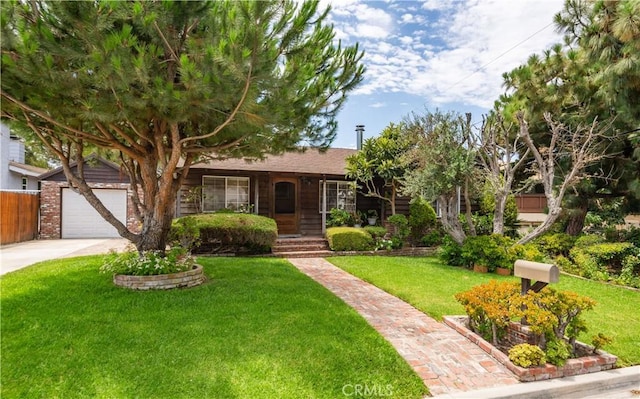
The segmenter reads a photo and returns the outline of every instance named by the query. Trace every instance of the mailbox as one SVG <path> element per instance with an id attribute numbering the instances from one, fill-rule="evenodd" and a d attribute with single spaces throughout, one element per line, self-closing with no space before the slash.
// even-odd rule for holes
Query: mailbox
<path id="1" fill-rule="evenodd" d="M 550 264 L 541 263 L 523 260 L 516 260 L 514 267 L 514 276 L 521 277 L 521 294 L 525 295 L 529 289 L 538 292 L 549 283 L 557 283 L 559 280 L 559 270 L 557 266 Z M 531 282 L 534 279 L 536 282 L 532 287 Z"/>
<path id="2" fill-rule="evenodd" d="M 550 264 L 541 263 L 523 260 L 516 260 L 514 267 L 514 275 L 518 277 L 525 278 L 532 280 L 548 283 L 557 283 L 559 280 L 559 270 L 557 266 Z"/>

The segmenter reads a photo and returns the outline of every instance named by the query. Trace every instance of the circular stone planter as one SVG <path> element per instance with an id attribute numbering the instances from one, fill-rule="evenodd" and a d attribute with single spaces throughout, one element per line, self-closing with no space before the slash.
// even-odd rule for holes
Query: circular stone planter
<path id="1" fill-rule="evenodd" d="M 203 272 L 203 268 L 199 265 L 195 265 L 193 269 L 187 271 L 169 274 L 144 276 L 122 275 L 114 275 L 113 279 L 114 285 L 136 290 L 163 290 L 176 288 L 193 287 L 202 284 L 206 278 Z"/>

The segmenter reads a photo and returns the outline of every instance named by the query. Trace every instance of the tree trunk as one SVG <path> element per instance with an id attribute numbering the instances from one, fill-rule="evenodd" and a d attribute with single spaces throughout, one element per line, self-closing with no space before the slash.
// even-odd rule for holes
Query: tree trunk
<path id="1" fill-rule="evenodd" d="M 469 192 L 469 180 L 468 176 L 465 180 L 464 192 L 465 204 L 465 215 L 467 223 L 469 230 L 469 235 L 473 236 L 477 235 L 474 223 L 473 222 L 472 215 L 471 202 Z"/>
<path id="2" fill-rule="evenodd" d="M 588 200 L 581 200 L 579 206 L 576 208 L 571 210 L 565 232 L 570 235 L 575 236 L 579 235 L 582 231 L 584 227 L 585 220 L 588 209 Z"/>
<path id="3" fill-rule="evenodd" d="M 493 221 L 493 233 L 502 235 L 504 232 L 504 212 L 507 200 L 508 192 L 498 191 L 495 194 L 495 205 Z"/>
<path id="4" fill-rule="evenodd" d="M 456 243 L 462 245 L 466 237 L 463 229 L 458 217 L 456 196 L 450 197 L 443 195 L 441 195 L 438 200 L 441 217 L 441 222 L 444 229 Z"/>

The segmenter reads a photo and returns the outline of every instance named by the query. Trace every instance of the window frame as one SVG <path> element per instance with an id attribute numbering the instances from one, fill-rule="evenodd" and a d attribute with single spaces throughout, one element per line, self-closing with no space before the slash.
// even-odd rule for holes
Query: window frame
<path id="1" fill-rule="evenodd" d="M 336 205 L 338 204 L 339 186 L 341 184 L 351 186 L 353 193 L 353 209 L 344 208 L 348 212 L 355 212 L 357 209 L 357 190 L 355 181 L 335 180 L 326 180 L 327 187 L 331 184 L 336 184 Z M 320 179 L 319 184 L 319 214 L 323 214 L 323 208 L 322 210 L 323 200 L 323 188 L 325 181 Z M 326 213 L 328 216 L 332 208 L 329 205 L 327 200 L 327 208 Z"/>
<path id="2" fill-rule="evenodd" d="M 234 212 L 240 212 L 241 207 L 245 206 L 248 210 L 251 205 L 251 179 L 247 176 L 230 176 L 208 175 L 202 175 L 201 184 L 202 182 L 201 203 L 201 207 L 200 211 L 203 213 L 213 213 L 223 209 L 229 209 L 228 184 L 230 179 L 246 181 L 247 193 L 247 199 L 246 203 L 241 204 L 238 202 L 239 207 Z M 206 189 L 207 185 L 211 188 L 212 184 L 205 184 L 206 178 L 215 179 L 224 179 L 224 207 L 219 209 L 205 209 L 206 203 L 205 199 Z"/>

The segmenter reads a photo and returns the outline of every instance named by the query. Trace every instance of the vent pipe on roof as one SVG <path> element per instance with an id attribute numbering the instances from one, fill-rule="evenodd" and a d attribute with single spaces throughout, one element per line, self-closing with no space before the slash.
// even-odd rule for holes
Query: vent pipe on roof
<path id="1" fill-rule="evenodd" d="M 355 130 L 357 134 L 357 150 L 361 150 L 362 148 L 363 139 L 364 125 L 356 125 L 356 129 Z"/>

